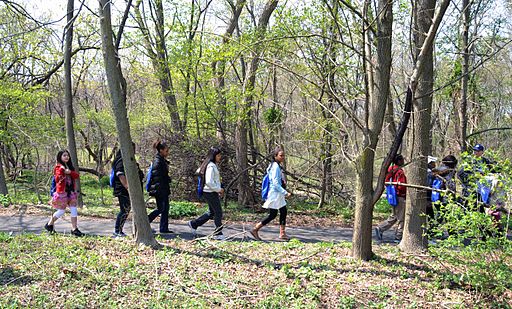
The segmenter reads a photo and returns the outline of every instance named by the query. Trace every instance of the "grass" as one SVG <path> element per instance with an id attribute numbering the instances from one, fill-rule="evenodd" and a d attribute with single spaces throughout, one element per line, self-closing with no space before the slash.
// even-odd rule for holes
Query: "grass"
<path id="1" fill-rule="evenodd" d="M 360 262 L 349 258 L 350 243 L 304 243 L 294 240 L 287 243 L 185 241 L 180 239 L 160 240 L 165 247 L 158 251 L 136 246 L 130 241 L 98 237 L 75 238 L 62 235 L 41 235 L 25 234 L 12 236 L 0 232 L 0 283 L 2 287 L 1 308 L 32 307 L 74 307 L 78 308 L 103 307 L 143 308 L 148 307 L 166 308 L 170 307 L 201 308 L 222 307 L 287 308 L 419 308 L 443 306 L 448 307 L 507 307 L 512 298 L 510 285 L 497 296 L 490 291 L 480 290 L 474 286 L 456 283 L 447 274 L 460 275 L 457 267 L 430 256 L 412 256 L 400 254 L 396 247 L 382 246 L 376 248 L 377 259 L 369 262 Z M 503 283 L 509 282 L 511 278 L 502 277 Z"/>

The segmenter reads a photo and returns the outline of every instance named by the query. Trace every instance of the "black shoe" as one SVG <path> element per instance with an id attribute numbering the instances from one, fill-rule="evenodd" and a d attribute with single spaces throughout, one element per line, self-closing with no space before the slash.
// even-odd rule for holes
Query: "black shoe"
<path id="1" fill-rule="evenodd" d="M 54 233 L 55 231 L 54 229 L 54 225 L 49 225 L 47 222 L 44 227 L 49 233 Z"/>
<path id="2" fill-rule="evenodd" d="M 71 231 L 71 234 L 75 236 L 80 237 L 84 236 L 84 235 L 77 227 L 76 229 Z"/>

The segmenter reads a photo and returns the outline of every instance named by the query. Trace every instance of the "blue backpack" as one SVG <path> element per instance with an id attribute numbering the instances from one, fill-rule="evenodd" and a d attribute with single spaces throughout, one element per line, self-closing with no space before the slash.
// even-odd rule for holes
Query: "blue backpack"
<path id="1" fill-rule="evenodd" d="M 386 197 L 389 204 L 390 205 L 394 207 L 396 207 L 398 204 L 398 200 L 397 196 L 396 189 L 395 185 L 389 184 L 388 184 L 385 186 L 386 190 Z M 390 180 L 393 182 L 393 177 L 394 179 L 395 172 L 393 172 Z"/>
<path id="2" fill-rule="evenodd" d="M 147 192 L 151 191 L 150 190 L 151 185 L 152 169 L 152 162 L 147 172 L 146 177 L 146 185 L 145 187 Z"/>
<path id="3" fill-rule="evenodd" d="M 112 168 L 110 174 L 109 179 L 109 183 L 110 187 L 112 187 L 113 189 L 115 182 L 115 173 L 114 168 Z"/>
<path id="4" fill-rule="evenodd" d="M 53 196 L 56 191 L 56 183 L 55 176 L 52 176 L 52 178 L 50 190 L 50 196 L 54 197 Z"/>
<path id="5" fill-rule="evenodd" d="M 264 176 L 262 181 L 261 196 L 262 200 L 264 201 L 267 199 L 270 187 L 269 183 L 270 183 L 268 171 Z"/>
<path id="6" fill-rule="evenodd" d="M 198 198 L 202 198 L 204 185 L 203 184 L 202 177 L 203 179 L 202 175 L 200 175 L 198 176 L 197 189 L 197 194 Z"/>
<path id="7" fill-rule="evenodd" d="M 484 204 L 488 204 L 489 202 L 491 192 L 491 188 L 487 185 L 479 182 L 478 185 L 478 193 L 480 194 L 480 198 L 481 200 Z"/>
<path id="8" fill-rule="evenodd" d="M 433 180 L 432 187 L 434 189 L 441 189 L 443 182 L 441 179 L 436 178 Z M 436 202 L 440 200 L 440 192 L 438 191 L 432 191 L 431 196 L 431 202 Z"/>

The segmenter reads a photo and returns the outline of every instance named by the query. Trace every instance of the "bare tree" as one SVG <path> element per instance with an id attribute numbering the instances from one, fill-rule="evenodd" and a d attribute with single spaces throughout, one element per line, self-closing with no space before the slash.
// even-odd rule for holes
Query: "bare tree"
<path id="1" fill-rule="evenodd" d="M 74 13 L 74 0 L 68 0 L 67 7 L 67 23 L 65 29 L 64 63 L 65 101 L 65 122 L 67 141 L 68 149 L 76 169 L 79 170 L 79 166 L 74 126 L 73 98 L 71 68 L 72 47 L 73 35 L 73 26 L 75 18 Z M 78 206 L 82 208 L 83 204 L 82 195 L 79 194 L 78 199 Z M 79 193 L 80 192 L 80 180 L 77 178 L 76 183 Z"/>
<path id="2" fill-rule="evenodd" d="M 142 0 L 137 0 L 134 6 L 136 20 L 143 35 L 144 46 L 159 80 L 161 91 L 170 114 L 171 118 L 171 124 L 174 132 L 184 137 L 185 133 L 182 121 L 179 114 L 175 91 L 169 65 L 169 59 L 165 42 L 166 37 L 164 28 L 165 26 L 164 12 L 162 0 L 149 0 L 150 9 L 154 14 L 152 19 L 156 33 L 151 33 L 147 24 L 147 20 L 141 9 Z"/>
<path id="3" fill-rule="evenodd" d="M 422 62 L 422 70 L 412 77 L 417 77 L 417 86 L 413 100 L 413 132 L 410 143 L 412 149 L 411 153 L 412 161 L 408 170 L 410 183 L 427 186 L 427 158 L 431 151 L 430 125 L 432 105 L 433 83 L 433 43 L 427 44 L 431 36 L 431 32 L 440 18 L 434 15 L 436 0 L 420 0 L 416 2 L 414 16 L 414 36 L 415 58 L 416 62 Z M 409 188 L 407 194 L 405 215 L 404 234 L 399 248 L 407 252 L 421 252 L 426 248 L 427 242 L 424 231 L 426 207 L 430 201 L 428 191 L 415 188 Z M 439 7 L 444 12 L 449 4 L 449 0 L 444 0 Z"/>
<path id="4" fill-rule="evenodd" d="M 256 75 L 260 62 L 260 57 L 264 46 L 262 40 L 265 36 L 270 17 L 277 6 L 279 0 L 268 0 L 258 21 L 256 29 L 255 42 L 254 48 L 252 52 L 252 56 L 247 73 L 245 77 L 243 87 L 244 99 L 241 103 L 237 123 L 235 136 L 236 142 L 236 146 L 237 168 L 240 174 L 238 181 L 238 203 L 241 205 L 254 205 L 254 196 L 252 195 L 248 171 L 247 172 L 248 162 L 248 131 L 251 127 L 250 121 L 251 109 L 253 105 L 253 96 L 256 79 Z"/>
<path id="5" fill-rule="evenodd" d="M 158 245 L 151 231 L 144 201 L 143 194 L 136 163 L 130 130 L 130 126 L 127 115 L 126 102 L 126 82 L 122 73 L 120 60 L 115 46 L 119 46 L 119 44 L 114 45 L 111 21 L 111 2 L 108 0 L 99 0 L 100 10 L 99 8 L 103 52 L 106 74 L 109 87 L 113 110 L 114 112 L 123 161 L 129 189 L 130 200 L 134 213 L 135 241 L 153 247 L 157 247 Z M 118 43 L 122 36 L 117 36 Z M 126 10 L 129 10 L 129 3 Z"/>

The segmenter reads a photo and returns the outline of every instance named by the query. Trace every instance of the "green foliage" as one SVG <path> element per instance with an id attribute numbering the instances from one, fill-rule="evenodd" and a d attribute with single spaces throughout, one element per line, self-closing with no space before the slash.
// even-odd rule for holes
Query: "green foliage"
<path id="1" fill-rule="evenodd" d="M 263 114 L 266 124 L 270 126 L 274 126 L 279 125 L 282 121 L 282 117 L 283 117 L 282 113 L 280 109 L 275 107 L 273 107 L 266 109 Z"/>
<path id="2" fill-rule="evenodd" d="M 169 213 L 169 217 L 172 218 L 176 219 L 186 217 L 192 217 L 198 214 L 198 210 L 197 206 L 193 203 L 184 201 L 171 201 Z"/>
<path id="3" fill-rule="evenodd" d="M 8 207 L 12 203 L 11 199 L 9 195 L 6 195 L 0 194 L 0 205 L 4 207 Z"/>

